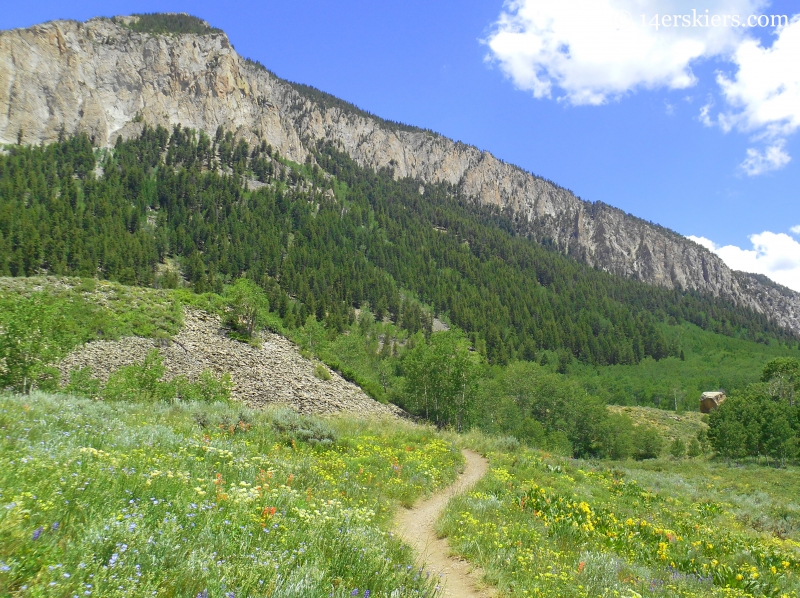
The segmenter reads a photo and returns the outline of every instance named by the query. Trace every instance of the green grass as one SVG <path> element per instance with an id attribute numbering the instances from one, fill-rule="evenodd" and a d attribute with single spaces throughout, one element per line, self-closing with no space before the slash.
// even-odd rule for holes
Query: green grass
<path id="1" fill-rule="evenodd" d="M 58 373 L 52 365 L 80 344 L 99 339 L 114 339 L 132 335 L 156 338 L 172 336 L 180 330 L 183 320 L 181 303 L 167 291 L 128 287 L 116 283 L 100 282 L 93 279 L 67 278 L 0 278 L 0 389 L 11 389 L 25 392 L 34 386 L 46 391 L 58 389 Z"/>
<path id="2" fill-rule="evenodd" d="M 752 464 L 734 468 L 706 459 L 608 463 L 602 464 L 557 458 L 529 449 L 512 452 L 490 450 L 491 472 L 472 492 L 452 500 L 439 526 L 457 552 L 485 569 L 488 580 L 500 587 L 503 596 L 545 596 L 556 597 L 637 596 L 681 597 L 707 596 L 797 596 L 800 586 L 800 514 L 798 469 L 771 469 Z"/>
<path id="3" fill-rule="evenodd" d="M 389 531 L 393 511 L 452 481 L 463 462 L 456 445 L 468 446 L 489 454 L 491 472 L 471 491 L 452 500 L 438 526 L 456 552 L 482 568 L 504 596 L 593 597 L 797 596 L 800 584 L 800 468 L 774 469 L 751 462 L 734 468 L 707 458 L 595 463 L 561 458 L 522 446 L 514 438 L 491 437 L 475 432 L 461 436 L 397 421 L 310 418 L 285 410 L 255 411 L 224 403 L 95 401 L 71 396 L 38 394 L 0 396 L 0 585 L 10 596 L 195 596 L 207 590 L 209 596 L 341 597 L 370 592 L 370 597 L 435 596 L 436 579 L 414 567 L 414 556 Z M 661 431 L 689 432 L 692 421 L 672 422 Z"/>
<path id="4" fill-rule="evenodd" d="M 685 360 L 669 357 L 658 361 L 648 358 L 635 365 L 590 366 L 573 363 L 569 376 L 579 382 L 590 392 L 613 404 L 654 406 L 673 409 L 676 393 L 680 409 L 698 411 L 701 392 L 723 389 L 730 392 L 758 381 L 765 363 L 774 357 L 800 356 L 797 348 L 773 341 L 767 344 L 715 334 L 688 323 L 677 326 L 662 325 L 664 332 L 684 350 Z"/>
<path id="5" fill-rule="evenodd" d="M 435 581 L 414 568 L 412 554 L 389 532 L 389 520 L 396 507 L 451 481 L 462 462 L 460 452 L 430 429 L 394 421 L 384 423 L 342 419 L 318 420 L 283 411 L 255 412 L 227 405 L 105 402 L 33 393 L 31 396 L 0 395 L 0 587 L 4 596 L 195 596 L 207 590 L 209 596 L 317 597 L 363 595 L 367 589 L 374 596 L 433 596 Z"/>
<path id="6" fill-rule="evenodd" d="M 77 333 L 73 339 L 74 345 L 65 348 L 70 349 L 77 344 L 98 338 L 117 338 L 125 336 L 166 337 L 176 334 L 183 325 L 182 305 L 186 292 L 127 286 L 114 282 L 72 277 L 0 277 L 0 304 L 7 309 L 18 303 L 35 295 L 43 296 L 53 308 L 61 312 L 68 311 L 67 315 Z M 68 328 L 69 320 L 60 327 Z M 204 296 L 200 295 L 196 301 L 201 302 Z"/>
<path id="7" fill-rule="evenodd" d="M 649 407 L 636 407 L 611 405 L 607 408 L 614 413 L 621 413 L 630 417 L 635 425 L 643 425 L 650 426 L 658 430 L 666 442 L 667 449 L 671 441 L 679 439 L 687 446 L 692 439 L 697 439 L 699 433 L 708 427 L 704 420 L 704 416 L 697 411 L 688 411 L 680 413 Z"/>

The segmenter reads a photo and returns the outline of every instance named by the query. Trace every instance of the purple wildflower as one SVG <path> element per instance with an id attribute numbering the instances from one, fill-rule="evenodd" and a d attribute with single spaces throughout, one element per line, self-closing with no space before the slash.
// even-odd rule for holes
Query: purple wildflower
<path id="1" fill-rule="evenodd" d="M 364 598 L 369 598 L 371 593 L 369 589 L 367 589 L 364 594 Z"/>
<path id="2" fill-rule="evenodd" d="M 203 591 L 197 594 L 196 598 L 208 598 L 208 593 L 207 589 L 204 589 Z"/>
<path id="3" fill-rule="evenodd" d="M 350 595 L 353 596 L 357 596 L 359 593 L 359 589 L 357 588 L 355 588 L 351 593 Z"/>
<path id="4" fill-rule="evenodd" d="M 40 526 L 40 527 L 35 530 L 32 537 L 33 541 L 38 540 L 42 533 L 44 528 Z"/>
<path id="5" fill-rule="evenodd" d="M 52 530 L 58 530 L 60 525 L 59 522 L 54 522 L 52 525 Z"/>

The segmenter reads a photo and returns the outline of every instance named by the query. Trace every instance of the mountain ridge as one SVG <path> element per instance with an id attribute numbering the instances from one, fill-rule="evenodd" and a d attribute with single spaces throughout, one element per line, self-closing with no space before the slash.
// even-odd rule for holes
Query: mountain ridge
<path id="1" fill-rule="evenodd" d="M 250 142 L 260 137 L 288 158 L 302 163 L 317 142 L 333 142 L 362 166 L 374 169 L 391 168 L 396 178 L 412 177 L 424 184 L 448 182 L 469 198 L 512 212 L 521 233 L 604 271 L 664 287 L 703 291 L 766 314 L 785 328 L 800 333 L 800 294 L 750 274 L 732 271 L 713 253 L 674 232 L 599 202 L 588 202 L 556 184 L 511 165 L 480 149 L 416 127 L 387 121 L 311 87 L 282 80 L 256 62 L 239 56 L 224 33 L 156 35 L 132 30 L 114 19 L 98 18 L 85 22 L 55 21 L 27 28 L 0 32 L 0 143 L 16 143 L 39 143 L 53 141 L 64 133 L 87 132 L 98 146 L 111 146 L 119 135 L 126 138 L 139 134 L 144 122 L 169 126 L 176 124 L 210 132 L 221 126 Z"/>

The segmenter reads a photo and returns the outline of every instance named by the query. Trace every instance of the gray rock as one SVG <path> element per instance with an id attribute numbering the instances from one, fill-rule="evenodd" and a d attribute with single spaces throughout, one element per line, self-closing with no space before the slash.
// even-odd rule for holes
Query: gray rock
<path id="1" fill-rule="evenodd" d="M 205 369 L 219 375 L 230 373 L 233 384 L 232 398 L 255 408 L 281 403 L 303 413 L 330 414 L 342 412 L 364 416 L 403 416 L 404 412 L 395 406 L 382 404 L 369 397 L 358 387 L 331 370 L 331 380 L 323 381 L 314 376 L 314 369 L 320 363 L 304 359 L 289 339 L 273 334 L 262 334 L 260 348 L 228 338 L 218 317 L 185 307 L 185 326 L 172 342 L 165 344 L 153 339 L 129 337 L 114 341 L 98 341 L 85 344 L 68 355 L 57 366 L 65 384 L 72 369 L 90 367 L 98 379 L 106 383 L 111 373 L 124 366 L 142 362 L 151 349 L 158 348 L 166 368 L 165 378 L 169 380 L 181 374 L 195 381 Z"/>

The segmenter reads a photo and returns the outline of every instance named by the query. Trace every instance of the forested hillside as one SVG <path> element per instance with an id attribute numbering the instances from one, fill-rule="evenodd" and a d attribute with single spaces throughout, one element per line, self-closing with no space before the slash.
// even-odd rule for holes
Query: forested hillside
<path id="1" fill-rule="evenodd" d="M 330 144 L 368 172 L 358 171 L 359 189 L 385 169 L 414 182 L 376 183 L 399 196 L 416 191 L 419 183 L 427 186 L 427 199 L 441 194 L 434 188 L 443 181 L 454 186 L 444 196 L 503 209 L 504 226 L 581 262 L 615 275 L 674 290 L 694 289 L 762 313 L 789 330 L 800 333 L 800 294 L 743 273 L 733 273 L 716 255 L 680 235 L 600 202 L 585 202 L 563 187 L 505 162 L 490 153 L 432 132 L 384 120 L 314 88 L 285 81 L 237 53 L 227 36 L 201 20 L 185 15 L 159 14 L 91 19 L 87 22 L 55 21 L 31 28 L 0 32 L 0 77 L 8 81 L 0 98 L 0 143 L 52 143 L 68 135 L 86 133 L 94 146 L 112 150 L 119 135 L 126 139 L 139 136 L 143 123 L 170 128 L 180 123 L 212 136 L 219 126 L 255 148 L 267 142 L 281 155 L 303 165 L 308 154 L 317 154 Z M 607 327 L 592 305 L 588 307 L 589 318 L 555 334 L 545 326 L 551 314 L 543 313 L 534 345 L 556 345 L 592 363 L 621 363 L 665 349 L 656 342 L 651 352 L 643 343 L 656 337 L 637 324 L 638 334 L 620 331 L 619 336 L 628 338 L 627 347 L 611 333 L 601 333 L 607 340 L 595 348 L 587 330 Z M 518 325 L 528 317 L 503 297 L 504 304 L 514 311 L 496 325 L 497 336 L 483 332 L 493 361 L 524 354 L 531 328 Z M 743 323 L 705 303 L 686 309 L 707 329 L 740 331 Z M 637 310 L 643 298 L 611 295 Z M 758 336 L 760 325 L 744 324 L 751 338 Z M 448 297 L 436 310 L 460 308 Z M 480 238 L 479 249 L 492 245 L 493 240 Z M 621 326 L 617 318 L 606 318 L 616 330 Z M 51 42 L 63 37 L 67 46 Z M 468 297 L 468 308 L 474 308 L 473 297 Z M 378 194 L 368 201 L 385 201 Z M 538 299 L 531 309 L 541 308 Z"/>
<path id="2" fill-rule="evenodd" d="M 132 285 L 174 287 L 184 280 L 197 292 L 216 291 L 243 275 L 264 288 L 271 309 L 287 332 L 306 326 L 311 316 L 332 340 L 367 310 L 389 326 L 374 348 L 389 358 L 416 333 L 430 334 L 435 314 L 466 333 L 465 343 L 490 364 L 502 366 L 517 360 L 539 362 L 561 373 L 572 373 L 591 388 L 587 368 L 626 367 L 629 377 L 640 380 L 637 363 L 685 363 L 687 353 L 695 369 L 712 338 L 744 343 L 756 354 L 768 349 L 768 357 L 796 352 L 798 339 L 758 313 L 706 295 L 673 291 L 615 277 L 577 262 L 518 235 L 514 217 L 466 200 L 447 184 L 422 186 L 414 179 L 394 179 L 391 171 L 364 170 L 330 144 L 318 147 L 302 166 L 285 160 L 264 142 L 252 147 L 220 128 L 214 137 L 177 127 L 171 131 L 145 126 L 139 137 L 98 152 L 84 135 L 43 147 L 12 146 L 0 156 L 0 275 L 29 276 L 43 273 L 105 278 Z M 636 402 L 654 402 L 654 393 L 636 390 Z M 752 366 L 750 382 L 757 379 L 763 360 Z M 388 391 L 387 373 L 372 376 Z M 618 391 L 607 398 L 624 403 Z"/>

